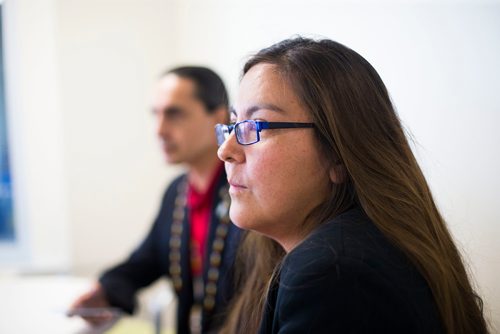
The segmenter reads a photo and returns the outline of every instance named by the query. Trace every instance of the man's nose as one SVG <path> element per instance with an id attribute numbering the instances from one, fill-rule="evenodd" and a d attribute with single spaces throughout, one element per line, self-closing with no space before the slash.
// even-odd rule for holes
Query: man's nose
<path id="1" fill-rule="evenodd" d="M 158 137 L 163 138 L 167 137 L 169 134 L 170 130 L 170 126 L 167 120 L 163 116 L 159 116 L 158 118 L 157 125 L 157 133 Z"/>

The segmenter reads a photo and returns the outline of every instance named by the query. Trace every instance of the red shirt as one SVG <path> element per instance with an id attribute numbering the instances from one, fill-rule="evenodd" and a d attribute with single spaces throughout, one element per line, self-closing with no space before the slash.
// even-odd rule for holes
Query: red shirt
<path id="1" fill-rule="evenodd" d="M 220 163 L 214 173 L 208 187 L 204 192 L 200 193 L 190 184 L 188 184 L 187 203 L 189 210 L 189 215 L 191 251 L 191 267 L 193 276 L 198 276 L 202 274 L 203 270 L 203 264 L 206 252 L 206 247 L 211 216 L 211 212 L 214 204 L 214 191 L 223 169 L 223 163 Z"/>

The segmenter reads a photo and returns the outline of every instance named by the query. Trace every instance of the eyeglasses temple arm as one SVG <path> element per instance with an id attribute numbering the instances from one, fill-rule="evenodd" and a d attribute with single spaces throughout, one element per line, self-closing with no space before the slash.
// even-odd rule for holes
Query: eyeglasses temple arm
<path id="1" fill-rule="evenodd" d="M 257 121 L 257 130 L 259 131 L 263 129 L 275 129 L 296 128 L 313 128 L 315 127 L 314 123 L 310 123 L 290 122 L 269 122 Z"/>

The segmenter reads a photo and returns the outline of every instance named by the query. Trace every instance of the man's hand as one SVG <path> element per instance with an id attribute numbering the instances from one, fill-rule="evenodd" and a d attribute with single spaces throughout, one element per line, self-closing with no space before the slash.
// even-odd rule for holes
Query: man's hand
<path id="1" fill-rule="evenodd" d="M 110 304 L 107 300 L 103 287 L 99 283 L 95 283 L 93 287 L 90 290 L 79 297 L 75 301 L 71 306 L 68 312 L 68 316 L 79 316 L 89 323 L 93 326 L 98 326 L 115 319 L 118 315 L 117 309 L 110 308 Z"/>

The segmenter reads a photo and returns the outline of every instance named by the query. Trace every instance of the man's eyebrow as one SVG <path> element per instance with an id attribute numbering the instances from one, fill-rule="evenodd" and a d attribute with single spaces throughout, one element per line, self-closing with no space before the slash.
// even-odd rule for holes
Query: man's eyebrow
<path id="1" fill-rule="evenodd" d="M 244 112 L 244 113 L 248 119 L 249 118 L 256 112 L 263 109 L 268 110 L 274 111 L 282 113 L 284 112 L 284 110 L 277 106 L 273 104 L 269 103 L 263 103 L 261 104 L 257 104 L 252 106 L 245 111 Z M 237 113 L 233 106 L 230 109 L 230 113 L 235 116 L 237 116 Z"/>
<path id="2" fill-rule="evenodd" d="M 173 105 L 175 106 L 170 106 L 165 108 L 159 109 L 157 109 L 153 107 L 152 110 L 153 114 L 157 114 L 159 113 L 167 116 L 169 115 L 181 113 L 183 112 L 183 109 L 181 107 L 177 106 Z"/>

